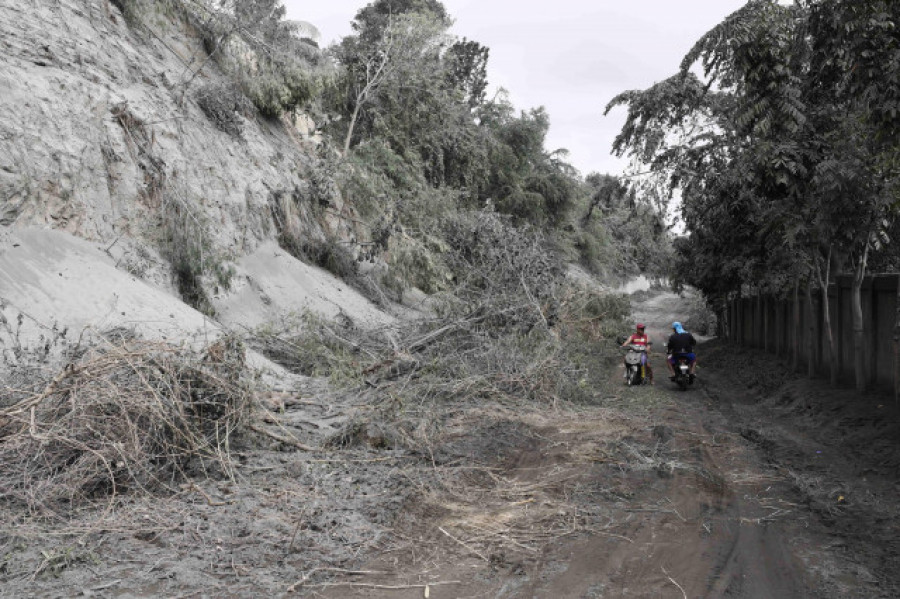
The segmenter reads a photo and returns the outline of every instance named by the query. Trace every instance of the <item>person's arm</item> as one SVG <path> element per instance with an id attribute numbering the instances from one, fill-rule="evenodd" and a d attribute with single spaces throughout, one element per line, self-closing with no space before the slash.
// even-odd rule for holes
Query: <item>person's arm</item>
<path id="1" fill-rule="evenodd" d="M 634 335 L 632 335 L 628 337 L 628 339 L 620 346 L 623 347 L 624 347 L 631 344 Z"/>

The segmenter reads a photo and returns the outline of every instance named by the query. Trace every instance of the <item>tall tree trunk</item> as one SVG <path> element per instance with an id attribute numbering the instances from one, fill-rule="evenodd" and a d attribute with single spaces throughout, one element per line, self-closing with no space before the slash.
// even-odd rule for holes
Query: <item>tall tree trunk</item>
<path id="1" fill-rule="evenodd" d="M 738 340 L 734 333 L 735 310 L 734 303 L 734 296 L 728 301 L 728 305 L 726 313 L 728 314 L 728 321 L 726 331 L 728 331 L 728 340 L 732 343 L 734 343 Z"/>
<path id="2" fill-rule="evenodd" d="M 781 358 L 783 346 L 781 332 L 785 329 L 782 325 L 782 301 L 778 298 L 773 299 L 773 316 L 772 325 L 774 350 L 776 357 Z"/>
<path id="3" fill-rule="evenodd" d="M 740 309 L 742 322 L 741 337 L 741 342 L 743 346 L 750 347 L 752 338 L 752 296 L 749 295 L 749 287 L 748 290 L 748 297 L 741 299 Z"/>
<path id="4" fill-rule="evenodd" d="M 356 123 L 358 119 L 363 96 L 357 97 L 357 99 L 352 112 L 343 146 L 342 156 L 346 157 L 348 155 Z"/>
<path id="5" fill-rule="evenodd" d="M 799 368 L 800 331 L 801 327 L 800 310 L 800 301 L 799 292 L 800 282 L 798 277 L 795 281 L 793 292 L 792 305 L 792 323 L 789 328 L 791 332 L 790 338 L 791 348 L 791 368 L 794 373 L 798 372 Z"/>
<path id="6" fill-rule="evenodd" d="M 830 381 L 832 385 L 837 385 L 839 374 L 839 360 L 836 341 L 833 333 L 830 312 L 830 306 L 828 294 L 828 289 L 830 281 L 830 274 L 832 254 L 832 248 L 829 247 L 828 256 L 823 268 L 821 261 L 817 256 L 816 263 L 816 272 L 821 287 L 823 316 L 822 323 L 829 353 Z M 841 292 L 837 287 L 837 293 Z"/>
<path id="7" fill-rule="evenodd" d="M 808 353 L 807 374 L 809 378 L 815 377 L 818 367 L 818 362 L 817 358 L 819 341 L 816 328 L 817 316 L 813 299 L 813 285 L 811 277 L 807 282 L 806 289 L 807 315 L 807 348 Z"/>
<path id="8" fill-rule="evenodd" d="M 839 359 L 837 345 L 833 330 L 830 312 L 830 304 L 828 286 L 822 288 L 822 301 L 823 319 L 822 323 L 826 345 L 828 349 L 830 378 L 830 382 L 833 386 L 837 385 L 839 377 Z M 840 293 L 840 288 L 836 290 Z"/>
<path id="9" fill-rule="evenodd" d="M 880 340 L 876 332 L 880 330 L 878 318 L 878 293 L 876 287 L 874 277 L 869 285 L 869 308 L 866 323 L 866 328 L 870 333 L 869 337 L 868 360 L 868 378 L 869 384 L 877 386 L 879 376 L 878 365 L 881 348 Z"/>
<path id="10" fill-rule="evenodd" d="M 857 391 L 861 393 L 866 391 L 865 346 L 865 336 L 861 297 L 861 290 L 867 266 L 868 244 L 867 244 L 856 266 L 851 287 L 851 308 L 854 354 L 854 367 L 856 386 Z"/>
<path id="11" fill-rule="evenodd" d="M 721 300 L 717 300 L 718 305 L 716 327 L 716 336 L 721 339 L 726 337 L 726 323 L 727 301 L 727 297 L 723 297 Z"/>
<path id="12" fill-rule="evenodd" d="M 762 321 L 762 297 L 760 289 L 757 289 L 756 296 L 756 305 L 754 319 L 754 343 L 757 348 L 762 348 L 762 328 L 763 330 Z"/>

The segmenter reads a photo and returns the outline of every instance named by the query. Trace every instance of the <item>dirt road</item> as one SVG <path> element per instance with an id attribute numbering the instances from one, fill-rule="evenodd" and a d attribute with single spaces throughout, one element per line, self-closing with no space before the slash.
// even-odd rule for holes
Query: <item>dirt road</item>
<path id="1" fill-rule="evenodd" d="M 900 597 L 900 412 L 892 399 L 873 394 L 862 397 L 790 374 L 779 360 L 712 340 L 702 346 L 698 383 L 682 393 L 660 375 L 657 386 L 625 387 L 619 355 L 596 362 L 607 383 L 576 402 L 467 402 L 423 411 L 423 418 L 440 417 L 439 433 L 422 449 L 405 447 L 377 416 L 403 407 L 375 403 L 364 395 L 331 396 L 325 380 L 313 380 L 297 394 L 274 397 L 265 423 L 271 434 L 235 452 L 234 477 L 195 477 L 173 496 L 124 496 L 101 511 L 85 510 L 63 530 L 25 519 L 0 534 L 0 597 L 234 597 L 285 596 L 386 599 L 441 598 L 667 598 L 810 599 Z M 634 310 L 659 344 L 671 321 L 687 311 L 682 298 L 667 294 L 647 298 Z M 315 446 L 314 451 L 276 440 L 289 437 Z M 655 355 L 657 373 L 665 371 L 660 354 Z"/>
<path id="2" fill-rule="evenodd" d="M 428 496 L 402 533 L 417 549 L 399 548 L 369 562 L 362 573 L 309 589 L 315 596 L 385 598 L 441 597 L 614 598 L 625 597 L 774 599 L 900 597 L 897 483 L 899 447 L 897 411 L 876 395 L 864 398 L 791 376 L 775 359 L 735 349 L 714 341 L 701 348 L 704 363 L 697 385 L 682 393 L 660 376 L 657 387 L 619 388 L 600 404 L 521 416 L 515 435 L 495 456 L 491 478 L 466 480 L 467 498 Z M 664 293 L 637 307 L 636 314 L 658 341 L 682 308 L 679 297 Z M 620 385 L 621 367 L 609 362 L 610 377 Z M 505 507 L 487 499 L 499 495 L 507 500 Z M 657 354 L 657 373 L 665 367 Z"/>

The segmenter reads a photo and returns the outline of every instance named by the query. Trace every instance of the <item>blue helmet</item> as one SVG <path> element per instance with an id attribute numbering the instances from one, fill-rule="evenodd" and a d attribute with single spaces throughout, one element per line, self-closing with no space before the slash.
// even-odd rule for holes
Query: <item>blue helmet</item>
<path id="1" fill-rule="evenodd" d="M 673 330 L 674 328 L 677 333 L 684 333 L 685 331 L 681 323 L 677 321 L 676 321 L 672 323 Z"/>

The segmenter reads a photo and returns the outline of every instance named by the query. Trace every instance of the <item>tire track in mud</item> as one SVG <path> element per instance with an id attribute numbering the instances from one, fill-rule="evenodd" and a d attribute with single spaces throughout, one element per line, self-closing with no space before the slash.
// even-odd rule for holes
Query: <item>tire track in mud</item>
<path id="1" fill-rule="evenodd" d="M 616 417 L 620 426 L 600 435 L 575 430 L 562 418 L 557 418 L 492 470 L 509 482 L 534 483 L 551 471 L 561 480 L 553 493 L 510 504 L 525 510 L 581 496 L 580 512 L 595 516 L 594 524 L 522 550 L 473 547 L 474 537 L 441 538 L 443 545 L 422 543 L 441 523 L 440 514 L 417 521 L 415 533 L 423 557 L 406 563 L 396 557 L 372 561 L 366 569 L 391 571 L 386 577 L 372 581 L 386 585 L 430 580 L 459 581 L 455 586 L 430 588 L 431 598 L 557 599 L 642 598 L 826 599 L 892 596 L 841 562 L 841 539 L 830 533 L 781 458 L 784 447 L 761 432 L 778 417 L 761 409 L 751 391 L 737 383 L 723 366 L 703 366 L 698 384 L 684 392 L 677 391 L 660 373 L 665 372 L 658 350 L 655 355 L 658 386 L 624 388 L 619 368 L 611 369 L 610 378 L 619 390 L 596 406 L 584 406 L 578 419 L 602 424 Z M 674 316 L 668 303 L 678 296 L 651 298 L 650 311 L 640 318 L 658 341 Z M 406 589 L 323 592 L 326 597 L 409 598 L 422 596 L 421 586 Z"/>
<path id="2" fill-rule="evenodd" d="M 786 520 L 793 512 L 791 488 L 784 476 L 766 465 L 755 448 L 741 437 L 738 417 L 730 402 L 743 400 L 722 387 L 722 381 L 713 370 L 706 370 L 696 386 L 684 394 L 667 385 L 663 389 L 674 404 L 659 417 L 675 431 L 666 447 L 670 456 L 684 456 L 660 495 L 679 506 L 683 522 L 662 523 L 679 548 L 665 572 L 682 571 L 681 591 L 691 597 L 739 597 L 749 599 L 779 597 L 812 597 L 807 588 L 810 583 L 803 564 L 791 553 L 790 545 L 800 534 L 795 520 Z M 645 322 L 654 338 L 661 341 L 666 339 L 672 320 L 683 320 L 690 301 L 676 294 L 661 293 L 646 300 L 636 307 L 636 318 Z M 657 365 L 657 373 L 667 372 L 663 363 Z M 666 381 L 658 374 L 657 380 Z"/>
<path id="3" fill-rule="evenodd" d="M 701 492 L 693 499 L 702 503 L 707 498 L 714 500 L 702 525 L 706 531 L 703 556 L 711 565 L 703 597 L 739 597 L 750 599 L 776 597 L 807 597 L 818 596 L 809 592 L 806 572 L 799 560 L 791 553 L 790 546 L 798 533 L 789 517 L 793 511 L 793 503 L 784 497 L 792 495 L 789 486 L 780 474 L 771 471 L 759 462 L 753 448 L 742 443 L 729 404 L 713 407 L 713 396 L 708 386 L 699 390 L 706 405 L 700 409 L 689 409 L 701 402 L 691 401 L 682 412 L 689 430 L 702 437 L 721 438 L 727 441 L 726 447 L 716 447 L 708 442 L 695 445 L 698 471 L 695 475 Z"/>
<path id="4" fill-rule="evenodd" d="M 585 576 L 594 580 L 595 595 L 561 594 L 566 584 L 553 585 L 546 594 L 538 592 L 533 596 L 660 597 L 733 597 L 753 599 L 820 597 L 810 590 L 804 565 L 790 552 L 791 540 L 798 535 L 795 522 L 786 519 L 788 512 L 779 495 L 787 491 L 787 485 L 756 462 L 756 456 L 726 419 L 708 406 L 708 396 L 698 392 L 663 391 L 677 400 L 658 419 L 665 422 L 656 450 L 653 469 L 634 481 L 634 497 L 622 510 L 623 524 L 615 532 L 634 541 L 628 544 L 602 539 L 589 540 L 572 554 L 574 561 L 568 573 L 570 577 Z M 590 568 L 576 566 L 585 561 L 592 562 Z M 595 557 L 586 561 L 584 555 Z"/>
<path id="5" fill-rule="evenodd" d="M 715 343 L 716 365 L 724 370 L 729 364 L 753 361 L 753 371 L 771 372 L 771 380 L 749 381 L 744 377 L 727 377 L 720 369 L 713 372 L 714 387 L 721 392 L 717 398 L 740 434 L 768 466 L 782 476 L 787 493 L 796 498 L 796 516 L 803 519 L 802 538 L 793 542 L 794 554 L 801 557 L 807 570 L 815 575 L 820 597 L 889 598 L 900 596 L 900 545 L 896 534 L 900 527 L 900 512 L 896 499 L 899 486 L 895 469 L 880 470 L 879 463 L 895 464 L 900 454 L 896 443 L 897 419 L 889 413 L 879 414 L 886 399 L 875 394 L 861 396 L 848 389 L 836 389 L 823 382 L 793 376 L 774 358 Z M 727 394 L 729 401 L 720 401 Z"/>

